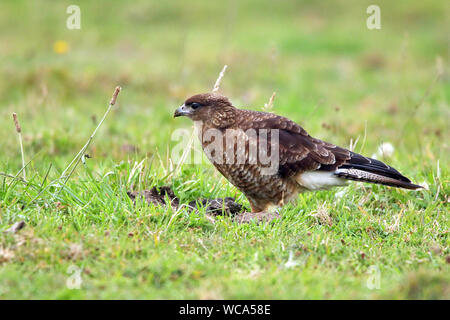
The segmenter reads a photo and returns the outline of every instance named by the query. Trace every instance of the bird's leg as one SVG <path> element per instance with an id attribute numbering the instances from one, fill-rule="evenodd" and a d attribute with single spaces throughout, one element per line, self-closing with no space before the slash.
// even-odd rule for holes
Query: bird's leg
<path id="1" fill-rule="evenodd" d="M 280 217 L 279 213 L 277 211 L 269 210 L 268 206 L 267 206 L 263 208 L 256 206 L 251 202 L 250 202 L 252 210 L 251 212 L 246 212 L 239 214 L 234 217 L 234 221 L 238 222 L 239 223 L 251 223 L 249 222 L 254 221 L 257 223 L 265 222 L 269 222 Z"/>

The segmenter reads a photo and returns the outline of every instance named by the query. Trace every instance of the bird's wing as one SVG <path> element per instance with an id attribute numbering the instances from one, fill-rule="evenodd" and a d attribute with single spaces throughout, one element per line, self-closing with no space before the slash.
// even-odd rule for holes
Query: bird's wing
<path id="1" fill-rule="evenodd" d="M 269 113 L 256 112 L 246 115 L 245 125 L 241 125 L 245 131 L 250 128 L 257 129 L 276 129 L 278 133 L 279 161 L 279 173 L 283 176 L 289 176 L 308 171 L 312 171 L 324 168 L 330 171 L 334 171 L 341 165 L 351 158 L 350 151 L 325 142 L 321 140 L 311 137 L 303 128 L 294 122 L 284 117 Z"/>
<path id="2" fill-rule="evenodd" d="M 346 149 L 312 137 L 300 126 L 294 122 L 284 117 L 269 113 L 256 112 L 254 116 L 247 115 L 247 122 L 249 127 L 256 129 L 278 129 L 279 153 L 279 168 L 278 173 L 284 177 L 297 177 L 302 173 L 314 171 L 328 172 L 341 178 L 353 180 L 357 180 L 413 189 L 420 187 L 412 184 L 410 180 L 401 174 L 395 169 L 378 160 L 365 157 Z"/>

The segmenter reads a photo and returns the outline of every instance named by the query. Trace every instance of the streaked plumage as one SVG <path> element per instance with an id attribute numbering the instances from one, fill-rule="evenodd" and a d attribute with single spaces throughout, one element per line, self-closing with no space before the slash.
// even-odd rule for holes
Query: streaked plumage
<path id="1" fill-rule="evenodd" d="M 327 189 L 331 187 L 345 185 L 348 180 L 362 181 L 409 189 L 416 189 L 421 187 L 410 182 L 410 180 L 391 167 L 378 160 L 368 158 L 348 150 L 312 137 L 300 126 L 287 118 L 270 113 L 238 109 L 233 106 L 226 97 L 213 93 L 206 93 L 193 96 L 185 101 L 184 105 L 177 109 L 174 116 L 187 116 L 193 120 L 200 122 L 203 134 L 210 129 L 217 130 L 224 133 L 230 129 L 237 130 L 246 144 L 240 148 L 245 148 L 246 161 L 242 163 L 218 161 L 217 157 L 209 157 L 217 169 L 234 185 L 245 194 L 251 204 L 252 212 L 256 213 L 266 211 L 271 206 L 280 206 L 289 201 L 295 200 L 299 192 Z M 250 148 L 263 140 L 267 141 L 268 146 L 272 141 L 272 134 L 263 135 L 261 129 L 277 129 L 278 135 L 277 146 L 279 153 L 279 164 L 278 169 L 274 174 L 266 175 L 261 173 L 264 167 L 258 159 L 257 163 L 252 163 L 248 158 Z M 202 146 L 206 152 L 211 142 L 202 135 Z M 249 129 L 254 129 L 258 135 L 252 136 L 244 133 Z M 239 147 L 237 142 L 232 147 L 236 151 Z M 227 145 L 224 136 L 222 144 Z"/>

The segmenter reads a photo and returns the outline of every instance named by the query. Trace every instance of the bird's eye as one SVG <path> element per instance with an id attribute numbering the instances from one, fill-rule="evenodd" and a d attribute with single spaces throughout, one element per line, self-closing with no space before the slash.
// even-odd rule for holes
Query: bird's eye
<path id="1" fill-rule="evenodd" d="M 200 107 L 202 105 L 198 103 L 196 103 L 195 102 L 191 104 L 191 108 L 194 109 L 196 109 Z"/>

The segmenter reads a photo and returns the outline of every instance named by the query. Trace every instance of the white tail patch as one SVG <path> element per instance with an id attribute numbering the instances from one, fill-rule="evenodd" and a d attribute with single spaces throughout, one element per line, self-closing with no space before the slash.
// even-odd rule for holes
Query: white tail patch
<path id="1" fill-rule="evenodd" d="M 335 186 L 343 186 L 347 184 L 346 180 L 335 175 L 334 176 L 334 172 L 314 171 L 305 172 L 297 176 L 296 179 L 297 183 L 298 183 L 305 188 L 311 190 L 315 190 L 328 189 Z"/>

